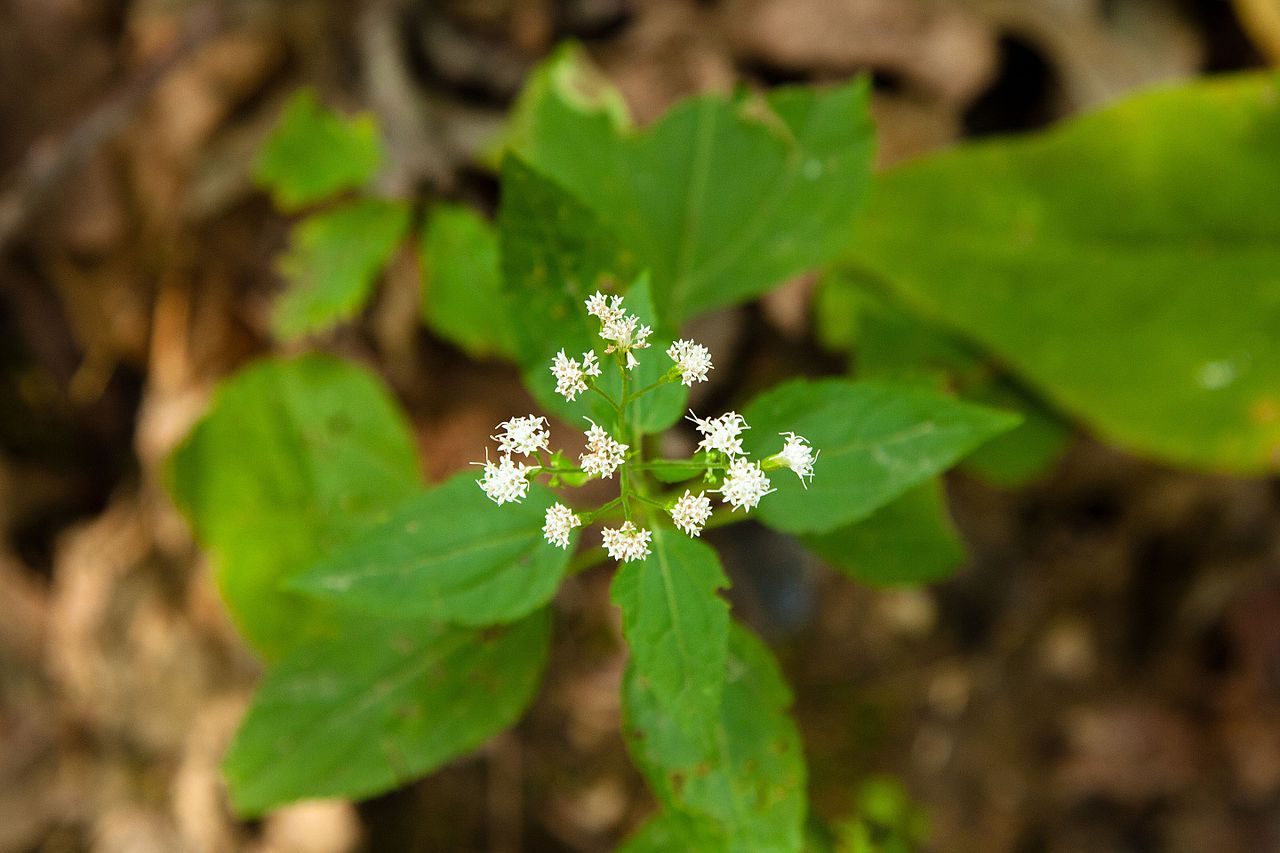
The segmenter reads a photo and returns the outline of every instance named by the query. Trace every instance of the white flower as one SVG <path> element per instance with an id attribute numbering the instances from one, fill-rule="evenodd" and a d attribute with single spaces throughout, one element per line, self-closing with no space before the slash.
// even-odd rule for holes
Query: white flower
<path id="1" fill-rule="evenodd" d="M 517 453 L 527 456 L 548 448 L 549 432 L 545 427 L 546 418 L 529 415 L 530 416 L 513 418 L 498 425 L 503 432 L 499 435 L 491 436 L 493 440 L 498 442 L 500 451 L 508 454 Z"/>
<path id="2" fill-rule="evenodd" d="M 623 307 L 623 296 L 608 296 L 598 291 L 584 301 L 588 314 L 598 318 L 601 323 L 600 338 L 612 342 L 605 350 L 606 354 L 620 352 L 626 355 L 625 363 L 628 370 L 633 368 L 639 363 L 631 351 L 649 347 L 648 339 L 652 332 L 651 326 L 641 324 L 637 315 L 628 315 Z"/>
<path id="3" fill-rule="evenodd" d="M 604 323 L 600 333 L 601 338 L 612 342 L 605 350 L 606 354 L 617 351 L 626 354 L 626 369 L 633 369 L 638 363 L 632 351 L 649 347 L 648 339 L 652 332 L 651 326 L 641 324 L 637 315 L 627 315 L 622 318 Z"/>
<path id="4" fill-rule="evenodd" d="M 586 451 L 580 457 L 580 462 L 583 472 L 589 475 L 611 478 L 614 471 L 623 463 L 628 446 L 617 442 L 603 429 L 588 418 L 591 427 L 586 433 Z"/>
<path id="5" fill-rule="evenodd" d="M 483 464 L 484 468 L 482 479 L 477 482 L 492 501 L 500 505 L 507 502 L 520 502 L 527 495 L 529 484 L 526 474 L 531 468 L 513 461 L 509 453 L 503 455 L 498 463 L 489 461 L 486 454 L 486 460 Z"/>
<path id="6" fill-rule="evenodd" d="M 768 459 L 778 466 L 789 468 L 794 471 L 801 480 L 807 489 L 806 477 L 811 480 L 813 476 L 813 467 L 820 451 L 815 451 L 807 439 L 792 432 L 778 434 L 787 439 L 782 451 Z"/>
<path id="7" fill-rule="evenodd" d="M 601 375 L 601 368 L 596 354 L 593 350 L 584 353 L 583 358 L 582 371 L 586 376 L 597 377 Z"/>
<path id="8" fill-rule="evenodd" d="M 718 418 L 700 419 L 691 411 L 688 419 L 695 423 L 697 429 L 704 437 L 699 443 L 699 448 L 709 451 L 718 451 L 730 456 L 740 456 L 743 452 L 740 436 L 743 431 L 749 428 L 742 416 L 734 412 L 725 413 Z"/>
<path id="9" fill-rule="evenodd" d="M 569 547 L 571 531 L 582 524 L 580 517 L 572 512 L 570 508 L 560 503 L 556 503 L 547 509 L 543 529 L 544 536 L 548 542 L 565 550 Z"/>
<path id="10" fill-rule="evenodd" d="M 626 562 L 643 559 L 650 554 L 649 544 L 652 533 L 645 529 L 637 529 L 631 521 L 626 521 L 619 529 L 607 528 L 602 530 L 603 543 L 610 558 Z"/>
<path id="11" fill-rule="evenodd" d="M 572 402 L 578 394 L 588 390 L 588 386 L 585 380 L 586 376 L 599 376 L 599 370 L 595 363 L 595 352 L 584 353 L 584 363 L 590 355 L 590 361 L 586 364 L 580 364 L 577 360 L 568 358 L 565 352 L 562 348 L 554 358 L 550 369 L 557 381 L 556 392 Z M 593 366 L 595 372 L 590 371 Z"/>
<path id="12" fill-rule="evenodd" d="M 678 340 L 667 349 L 668 356 L 675 362 L 681 373 L 681 382 L 690 388 L 696 382 L 704 382 L 708 380 L 707 373 L 713 366 L 709 350 L 704 346 L 688 340 Z"/>
<path id="13" fill-rule="evenodd" d="M 625 313 L 623 306 L 623 296 L 608 296 L 598 291 L 584 301 L 588 314 L 597 318 L 604 324 L 616 322 L 622 319 Z"/>
<path id="14" fill-rule="evenodd" d="M 685 494 L 676 501 L 670 510 L 673 521 L 677 527 L 689 535 L 695 537 L 699 536 L 704 525 L 712 513 L 712 507 L 710 499 L 702 492 L 695 496 L 687 489 Z"/>
<path id="15" fill-rule="evenodd" d="M 751 509 L 757 506 L 762 497 L 772 492 L 769 479 L 763 472 L 759 463 L 750 461 L 742 456 L 731 461 L 722 486 L 718 491 L 726 503 L 730 504 L 735 512 L 739 508 Z"/>

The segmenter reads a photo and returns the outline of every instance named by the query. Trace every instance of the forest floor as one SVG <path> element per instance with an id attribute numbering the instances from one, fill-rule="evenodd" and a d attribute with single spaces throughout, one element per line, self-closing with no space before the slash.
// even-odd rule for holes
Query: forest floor
<path id="1" fill-rule="evenodd" d="M 572 579 L 555 603 L 560 625 L 545 690 L 518 728 L 432 777 L 364 804 L 310 803 L 246 825 L 230 817 L 216 767 L 260 670 L 227 621 L 203 559 L 160 485 L 161 463 L 204 408 L 213 384 L 271 346 L 267 316 L 288 224 L 249 181 L 249 163 L 287 96 L 306 82 L 337 106 L 373 109 L 390 137 L 389 190 L 494 205 L 496 182 L 473 159 L 499 126 L 528 70 L 565 37 L 582 41 L 644 123 L 690 92 L 873 75 L 881 167 L 978 135 L 1035 129 L 1148 84 L 1263 64 L 1228 2 L 1020 0 L 537 0 L 164 3 L 118 0 L 0 3 L 0 675 L 0 851 L 329 851 L 610 850 L 652 806 L 619 738 L 617 690 L 625 659 L 603 569 Z M 788 541 L 748 525 L 721 532 L 735 609 L 779 648 L 807 745 L 815 810 L 833 820 L 849 813 L 858 784 L 871 773 L 895 773 L 929 814 L 937 851 L 1280 851 L 1280 489 L 1277 484 L 1179 473 L 1106 449 L 1083 433 L 1049 473 L 1024 489 L 998 489 L 958 474 L 948 482 L 952 511 L 972 556 L 952 580 L 918 590 L 869 590 L 819 565 Z M 521 392 L 513 369 L 473 363 L 420 330 L 416 261 L 397 260 L 372 309 L 325 346 L 379 368 L 411 412 L 430 479 L 461 469 Z M 808 287 L 802 280 L 748 308 L 712 316 L 702 330 L 732 352 L 705 393 L 727 402 L 763 374 L 831 372 L 840 363 L 808 342 Z"/>

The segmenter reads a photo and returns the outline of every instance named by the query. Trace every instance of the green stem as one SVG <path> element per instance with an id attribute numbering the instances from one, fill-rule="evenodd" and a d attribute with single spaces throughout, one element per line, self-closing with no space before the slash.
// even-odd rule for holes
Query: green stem
<path id="1" fill-rule="evenodd" d="M 665 377 L 640 390 L 630 397 L 631 401 L 638 399 L 648 393 L 664 385 L 670 383 L 668 379 Z"/>
<path id="2" fill-rule="evenodd" d="M 621 497 L 613 499 L 590 513 L 582 517 L 583 527 L 593 523 L 602 515 L 616 507 L 621 503 Z"/>
<path id="3" fill-rule="evenodd" d="M 660 460 L 653 460 L 649 462 L 637 463 L 634 467 L 640 470 L 648 470 L 666 468 L 695 468 L 700 470 L 707 469 L 727 469 L 727 463 L 716 463 L 701 461 L 693 459 L 685 460 L 675 460 L 664 459 Z"/>
<path id="4" fill-rule="evenodd" d="M 668 506 L 662 502 L 649 497 L 641 493 L 638 492 L 632 496 L 641 502 L 654 507 L 664 512 L 668 511 Z"/>
<path id="5" fill-rule="evenodd" d="M 621 386 L 621 400 L 619 408 L 617 430 L 623 439 L 630 439 L 626 414 L 629 401 L 629 376 L 621 357 L 618 361 Z M 625 459 L 620 469 L 620 495 L 625 519 L 631 520 L 631 507 L 627 497 L 630 490 L 630 465 Z"/>
<path id="6" fill-rule="evenodd" d="M 599 388 L 593 383 L 588 386 L 590 390 L 596 393 L 609 404 L 617 416 L 621 419 L 623 415 L 622 407 L 605 392 Z"/>

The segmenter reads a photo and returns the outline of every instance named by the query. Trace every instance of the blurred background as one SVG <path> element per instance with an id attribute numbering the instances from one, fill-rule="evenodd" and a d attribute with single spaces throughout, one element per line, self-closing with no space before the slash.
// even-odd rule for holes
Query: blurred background
<path id="1" fill-rule="evenodd" d="M 1039 129 L 1145 86 L 1280 62 L 1280 3 L 1261 0 L 260 0 L 203 4 L 149 0 L 0 0 L 0 851 L 594 851 L 611 849 L 651 806 L 618 736 L 618 687 L 624 659 L 604 570 L 574 578 L 558 598 L 559 629 L 545 689 L 518 728 L 428 779 L 366 803 L 306 803 L 246 825 L 232 818 L 216 768 L 261 670 L 226 618 L 203 559 L 159 482 L 162 462 L 206 406 L 212 385 L 273 345 L 269 317 L 289 222 L 251 182 L 252 162 L 289 96 L 310 84 L 330 106 L 373 111 L 386 135 L 389 159 L 380 191 L 494 207 L 497 183 L 480 163 L 529 71 L 566 38 L 582 43 L 643 124 L 689 93 L 871 76 L 882 168 L 974 137 Z M 919 589 L 875 590 L 834 575 L 787 541 L 748 527 L 722 537 L 736 606 L 773 643 L 795 688 L 817 810 L 833 819 L 852 813 L 871 780 L 897 779 L 928 819 L 928 849 L 946 851 L 1280 851 L 1280 489 L 1276 482 L 1197 475 L 1142 461 L 1079 435 L 1048 473 L 1014 490 L 956 474 L 947 481 L 953 517 L 969 549 L 968 563 L 950 580 Z M 376 366 L 409 408 L 430 479 L 461 469 L 521 391 L 514 368 L 470 361 L 418 322 L 419 260 L 403 251 L 361 319 L 325 339 L 323 348 Z M 706 319 L 702 337 L 719 341 L 716 378 L 839 370 L 840 361 L 812 341 L 809 282 L 797 282 L 748 307 Z"/>

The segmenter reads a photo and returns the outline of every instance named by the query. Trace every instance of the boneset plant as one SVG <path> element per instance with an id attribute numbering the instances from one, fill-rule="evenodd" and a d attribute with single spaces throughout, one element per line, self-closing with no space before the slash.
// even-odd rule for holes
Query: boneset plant
<path id="1" fill-rule="evenodd" d="M 866 194 L 872 148 L 865 83 L 689 99 L 649 129 L 631 127 L 618 99 L 571 50 L 538 71 L 516 110 L 500 164 L 501 198 L 494 225 L 458 206 L 436 205 L 422 223 L 423 321 L 432 332 L 466 350 L 514 362 L 539 409 L 498 423 L 490 445 L 477 435 L 474 467 L 425 487 L 408 421 L 380 379 L 365 368 L 319 353 L 264 359 L 229 379 L 170 463 L 170 489 L 212 557 L 217 584 L 238 627 L 269 668 L 223 765 L 233 804 L 245 816 L 305 797 L 373 795 L 432 771 L 515 723 L 535 696 L 549 652 L 556 592 L 571 575 L 604 565 L 630 656 L 622 688 L 623 736 L 656 801 L 655 815 L 628 840 L 630 849 L 798 851 L 808 814 L 805 760 L 785 681 L 768 648 L 730 615 L 727 574 L 702 531 L 750 517 L 841 565 L 942 544 L 955 557 L 937 476 L 1019 419 L 915 383 L 793 379 L 760 393 L 736 388 L 743 404 L 713 417 L 689 410 L 689 388 L 712 375 L 712 353 L 680 333 L 686 322 L 704 312 L 741 303 L 838 256 Z M 295 230 L 279 335 L 327 330 L 365 304 L 378 269 L 414 218 L 410 202 L 368 198 L 369 157 L 340 158 L 342 168 L 322 181 L 306 169 L 335 169 L 333 156 L 303 156 L 307 138 L 287 115 L 260 178 L 294 209 L 322 203 Z M 375 150 L 364 125 L 317 113 L 312 101 L 298 112 L 326 145 Z M 658 436 L 676 427 L 699 440 L 689 458 L 657 458 Z M 574 490 L 591 480 L 617 485 L 616 496 L 589 506 Z M 582 429 L 582 452 L 553 448 L 552 438 Z M 581 542 L 586 528 L 598 529 L 599 544 Z"/>
<path id="2" fill-rule="evenodd" d="M 669 383 L 678 382 L 689 387 L 706 380 L 713 365 L 708 348 L 687 339 L 674 342 L 665 353 L 674 364 L 658 381 L 633 391 L 629 375 L 640 364 L 636 351 L 648 349 L 652 328 L 624 310 L 623 297 L 598 291 L 585 301 L 586 312 L 600 321 L 599 337 L 608 343 L 604 351 L 616 364 L 620 395 L 616 398 L 597 381 L 603 370 L 595 349 L 586 351 L 579 362 L 559 350 L 550 369 L 556 381 L 556 392 L 570 402 L 583 392 L 597 392 L 614 413 L 614 433 L 628 438 L 625 445 L 589 418 L 584 450 L 575 466 L 559 451 L 548 457 L 550 434 L 545 417 L 533 415 L 513 418 L 498 425 L 501 433 L 492 437 L 502 455 L 497 463 L 486 459 L 480 487 L 497 505 L 524 500 L 532 482 L 543 476 L 551 487 L 581 484 L 584 478 L 619 478 L 619 496 L 583 515 L 558 501 L 546 510 L 543 532 L 548 543 L 568 550 L 574 529 L 620 516 L 620 526 L 602 530 L 603 546 L 609 558 L 627 563 L 648 558 L 653 531 L 635 523 L 657 512 L 686 535 L 698 538 L 712 516 L 712 503 L 705 490 L 654 496 L 650 472 L 670 483 L 696 479 L 719 488 L 713 489 L 732 510 L 751 510 L 772 490 L 766 471 L 789 467 L 802 481 L 812 477 L 817 454 L 806 439 L 792 432 L 779 434 L 786 442 L 779 452 L 754 463 L 744 455 L 741 435 L 749 426 L 740 414 L 730 411 L 716 418 L 689 417 L 701 435 L 698 455 L 684 460 L 645 460 L 645 435 L 635 425 L 634 407 L 646 395 Z M 514 456 L 537 457 L 537 466 L 514 461 Z"/>

